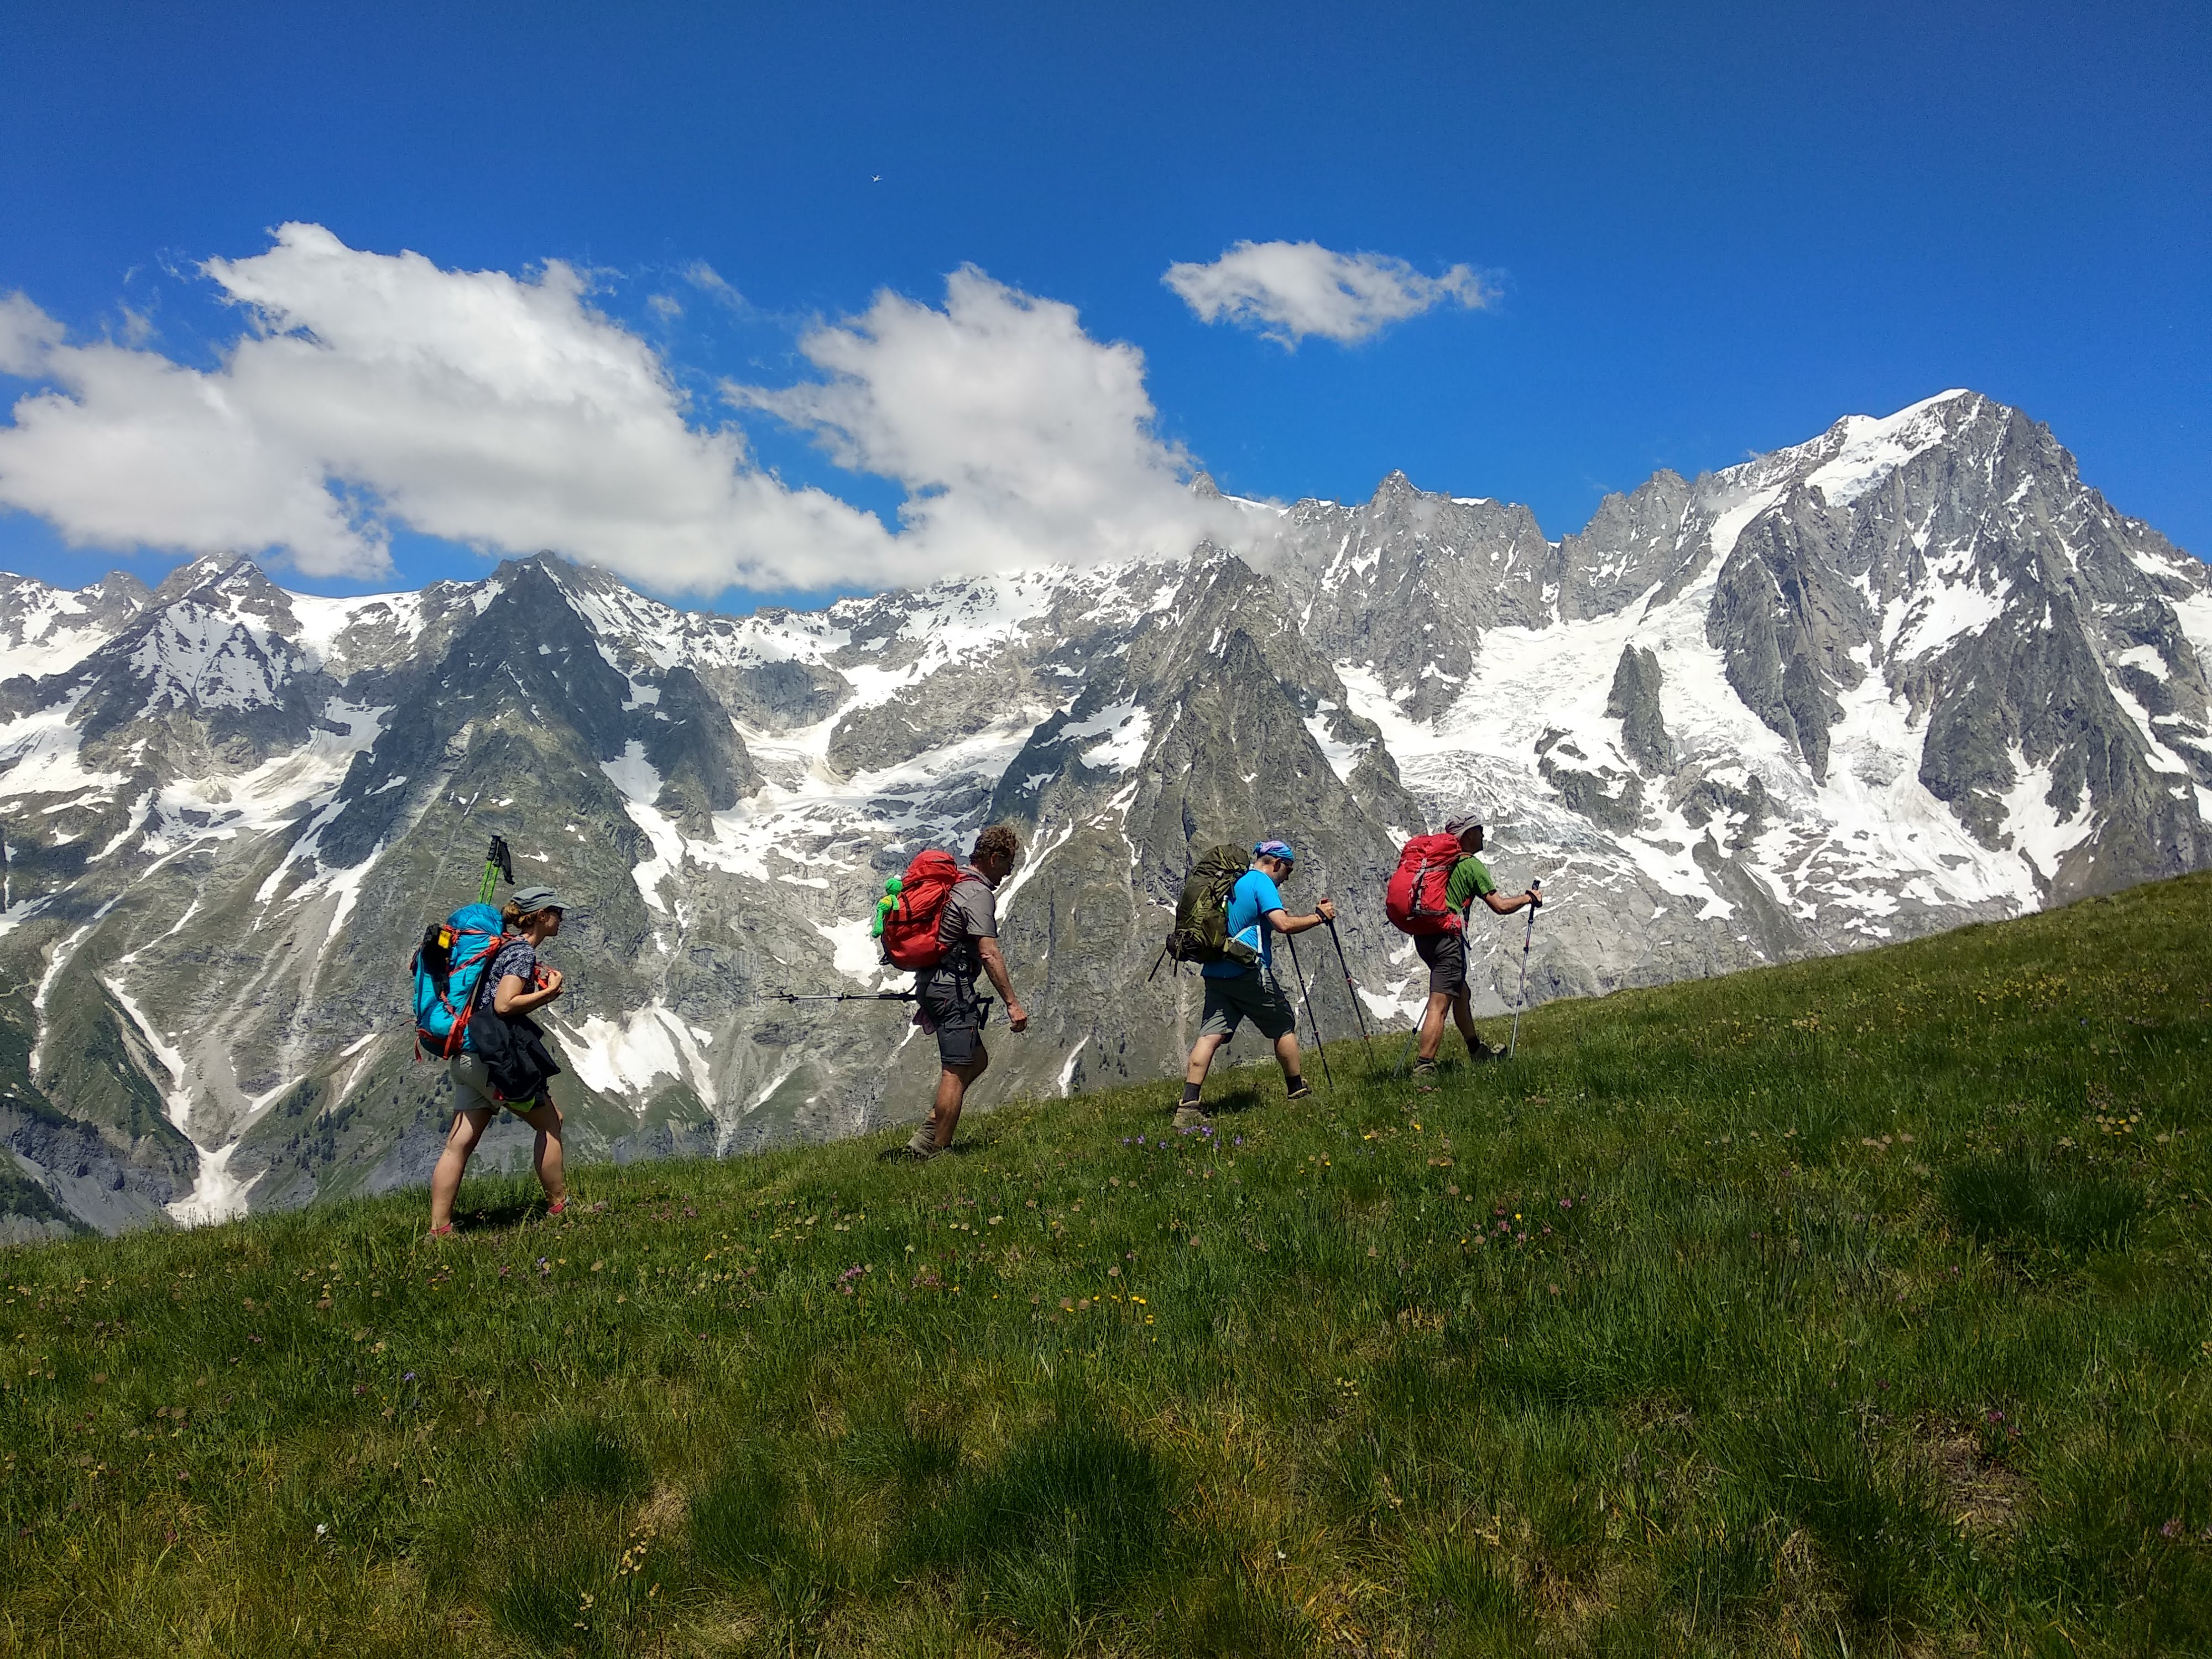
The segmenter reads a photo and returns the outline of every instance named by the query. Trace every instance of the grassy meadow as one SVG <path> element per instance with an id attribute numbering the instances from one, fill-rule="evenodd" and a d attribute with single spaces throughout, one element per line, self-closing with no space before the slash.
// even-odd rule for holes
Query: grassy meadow
<path id="1" fill-rule="evenodd" d="M 970 1115 L 957 1154 L 919 1167 L 890 1157 L 899 1134 L 740 1160 L 575 1170 L 576 1212 L 550 1221 L 527 1180 L 471 1182 L 459 1237 L 429 1241 L 420 1194 L 171 1233 L 0 1251 L 0 1654 L 331 1654 L 2132 1655 L 2212 1652 L 2212 1179 L 2205 1148 L 2212 1036 L 2212 878 L 2199 877 L 1867 954 L 1543 1008 L 1524 1022 L 1517 1060 L 1448 1068 L 1431 1091 L 1390 1075 L 1397 1040 L 1331 1044 L 1336 1091 L 1293 1109 L 1269 1067 L 1213 1079 L 1212 1133 L 1172 1132 L 1173 1082 Z"/>

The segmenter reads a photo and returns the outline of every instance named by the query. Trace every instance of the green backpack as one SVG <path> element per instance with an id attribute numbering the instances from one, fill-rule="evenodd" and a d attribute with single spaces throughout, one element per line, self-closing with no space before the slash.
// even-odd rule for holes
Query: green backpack
<path id="1" fill-rule="evenodd" d="M 1165 945 L 1166 955 L 1176 962 L 1202 963 L 1229 960 L 1249 966 L 1258 963 L 1261 957 L 1251 946 L 1229 939 L 1225 910 L 1235 884 L 1249 868 L 1249 856 L 1238 847 L 1224 843 L 1207 849 L 1188 876 L 1179 896 L 1174 927 Z"/>

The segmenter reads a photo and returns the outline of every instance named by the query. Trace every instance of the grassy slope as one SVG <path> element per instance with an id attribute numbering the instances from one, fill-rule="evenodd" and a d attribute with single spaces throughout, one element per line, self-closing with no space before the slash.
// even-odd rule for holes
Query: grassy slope
<path id="1" fill-rule="evenodd" d="M 514 1182 L 472 1186 L 478 1224 L 442 1247 L 423 1241 L 419 1194 L 178 1235 L 75 1242 L 0 1255 L 0 1652 L 2203 1652 L 2212 1643 L 2212 1341 L 2203 1081 L 2212 1056 L 2212 878 L 2195 878 L 1878 952 L 1544 1009 L 1524 1024 L 1520 1061 L 1450 1073 L 1432 1094 L 1359 1069 L 1358 1043 L 1335 1046 L 1336 1097 L 1291 1109 L 1271 1075 L 1218 1079 L 1215 1135 L 1164 1134 L 1169 1084 L 1006 1109 L 969 1124 L 961 1155 L 922 1168 L 884 1161 L 884 1139 L 735 1162 L 581 1170 L 581 1217 L 549 1224 Z"/>

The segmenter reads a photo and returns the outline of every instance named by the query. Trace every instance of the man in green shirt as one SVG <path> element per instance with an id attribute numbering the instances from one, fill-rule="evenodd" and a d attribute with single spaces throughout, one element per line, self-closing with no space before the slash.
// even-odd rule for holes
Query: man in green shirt
<path id="1" fill-rule="evenodd" d="M 1491 1059 L 1497 1052 L 1481 1042 L 1474 1023 L 1468 971 L 1464 915 L 1478 898 L 1497 915 L 1509 915 L 1541 902 L 1533 889 L 1510 899 L 1501 897 L 1487 869 L 1478 855 L 1485 842 L 1485 827 L 1470 814 L 1449 821 L 1444 831 L 1459 838 L 1462 854 L 1448 880 L 1447 900 L 1452 912 L 1448 928 L 1437 933 L 1415 936 L 1416 951 L 1431 969 L 1428 1002 L 1420 1026 L 1413 1074 L 1417 1079 L 1433 1076 L 1449 1010 L 1474 1060 Z"/>

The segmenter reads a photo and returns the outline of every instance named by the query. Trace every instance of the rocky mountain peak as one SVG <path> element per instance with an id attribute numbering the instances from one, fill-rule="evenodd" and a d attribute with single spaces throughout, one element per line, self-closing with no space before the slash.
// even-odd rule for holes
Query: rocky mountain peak
<path id="1" fill-rule="evenodd" d="M 174 568 L 152 592 L 152 600 L 159 605 L 179 601 L 203 588 L 219 587 L 225 579 L 242 568 L 259 576 L 258 569 L 246 556 L 237 554 L 210 555 L 201 555 Z"/>

